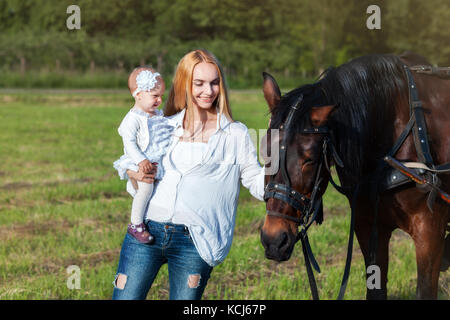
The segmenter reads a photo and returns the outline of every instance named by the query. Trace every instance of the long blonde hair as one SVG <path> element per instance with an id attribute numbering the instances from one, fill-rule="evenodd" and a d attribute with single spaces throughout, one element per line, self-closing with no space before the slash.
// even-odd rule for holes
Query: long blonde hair
<path id="1" fill-rule="evenodd" d="M 180 61 L 177 66 L 174 77 L 172 86 L 170 90 L 168 98 L 164 108 L 164 116 L 170 116 L 179 112 L 186 108 L 187 113 L 188 127 L 193 126 L 193 107 L 192 86 L 193 70 L 196 65 L 202 62 L 212 63 L 216 66 L 220 81 L 220 91 L 214 106 L 219 108 L 219 121 L 222 114 L 223 114 L 227 117 L 229 121 L 233 121 L 229 104 L 228 94 L 222 68 L 217 58 L 211 53 L 205 49 L 199 49 L 187 53 Z"/>

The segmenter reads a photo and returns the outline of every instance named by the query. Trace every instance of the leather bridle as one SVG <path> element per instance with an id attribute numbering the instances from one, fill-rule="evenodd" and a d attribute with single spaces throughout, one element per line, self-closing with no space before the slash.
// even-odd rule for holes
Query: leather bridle
<path id="1" fill-rule="evenodd" d="M 296 241 L 300 240 L 302 244 L 302 248 L 303 252 L 313 299 L 317 300 L 319 299 L 317 287 L 311 265 L 316 271 L 320 273 L 320 268 L 312 252 L 308 239 L 307 230 L 318 217 L 323 214 L 322 196 L 318 197 L 322 180 L 321 173 L 324 167 L 328 170 L 330 177 L 330 182 L 337 187 L 332 179 L 328 159 L 329 150 L 336 164 L 342 167 L 343 164 L 331 142 L 329 128 L 325 126 L 306 128 L 300 130 L 301 134 L 319 134 L 324 136 L 321 155 L 318 166 L 316 170 L 313 189 L 310 197 L 299 192 L 291 187 L 291 181 L 286 166 L 286 162 L 288 139 L 288 134 L 294 115 L 298 112 L 306 113 L 310 109 L 304 108 L 300 108 L 303 100 L 303 95 L 301 94 L 294 105 L 290 109 L 285 121 L 279 128 L 284 132 L 280 147 L 278 168 L 282 175 L 283 183 L 276 182 L 272 181 L 278 172 L 271 176 L 264 193 L 264 199 L 266 202 L 270 199 L 277 199 L 282 201 L 301 213 L 301 217 L 296 217 L 269 210 L 265 211 L 267 215 L 289 220 L 297 223 L 299 229 L 297 230 Z M 347 281 L 350 264 L 346 262 L 346 270 L 340 292 L 339 297 L 342 299 Z"/>
<path id="2" fill-rule="evenodd" d="M 328 146 L 330 145 L 329 130 L 327 126 L 323 126 L 307 128 L 301 130 L 301 134 L 318 134 L 325 135 L 320 159 L 315 175 L 315 182 L 310 197 L 299 192 L 291 187 L 291 181 L 286 166 L 286 161 L 288 140 L 288 136 L 287 132 L 291 125 L 295 113 L 299 110 L 304 96 L 300 95 L 296 102 L 291 108 L 283 124 L 278 128 L 285 132 L 281 142 L 279 156 L 279 168 L 284 182 L 282 183 L 272 181 L 275 175 L 271 175 L 270 180 L 265 189 L 264 200 L 275 199 L 281 200 L 296 210 L 301 212 L 301 217 L 295 217 L 274 211 L 268 210 L 266 215 L 280 217 L 295 222 L 302 230 L 297 233 L 297 242 L 315 220 L 319 212 L 322 208 L 322 197 L 317 197 L 322 181 L 321 175 L 324 165 L 329 169 L 327 159 Z M 304 114 L 307 111 L 303 110 Z M 332 151 L 335 148 L 331 147 Z"/>

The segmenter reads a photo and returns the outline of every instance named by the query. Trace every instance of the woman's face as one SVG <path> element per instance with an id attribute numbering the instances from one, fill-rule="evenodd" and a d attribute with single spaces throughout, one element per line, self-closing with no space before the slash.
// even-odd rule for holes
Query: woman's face
<path id="1" fill-rule="evenodd" d="M 220 78 L 216 67 L 213 63 L 201 62 L 195 66 L 193 72 L 192 91 L 193 101 L 196 106 L 202 109 L 208 109 L 212 106 L 216 99 L 220 91 Z"/>

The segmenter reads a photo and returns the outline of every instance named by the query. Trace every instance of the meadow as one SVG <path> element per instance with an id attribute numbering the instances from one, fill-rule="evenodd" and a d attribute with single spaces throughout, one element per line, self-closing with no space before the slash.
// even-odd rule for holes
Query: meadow
<path id="1" fill-rule="evenodd" d="M 117 131 L 119 123 L 132 104 L 131 96 L 124 90 L 1 90 L 0 98 L 0 299 L 110 299 L 121 245 L 128 221 L 131 199 L 125 190 L 125 181 L 120 181 L 111 163 L 122 154 L 122 143 Z M 301 248 L 298 243 L 290 260 L 282 263 L 266 260 L 259 236 L 259 231 L 264 221 L 265 205 L 251 197 L 246 189 L 241 189 L 235 233 L 231 251 L 225 261 L 214 269 L 203 297 L 208 300 L 239 299 L 311 299 Z M 333 299 L 337 297 L 345 262 L 350 213 L 347 201 L 330 186 L 324 198 L 325 213 L 323 225 L 310 227 L 311 245 L 322 271 L 316 275 L 320 297 L 324 299 Z M 396 230 L 391 238 L 388 299 L 415 299 L 416 266 L 414 245 L 409 236 Z M 234 118 L 255 129 L 266 128 L 268 119 L 267 108 L 260 90 L 233 90 L 230 95 Z M 360 250 L 355 239 L 351 273 L 345 299 L 365 299 L 365 268 Z M 167 299 L 169 290 L 167 266 L 163 266 L 149 293 L 147 299 Z M 67 285 L 68 277 L 67 268 L 72 265 L 79 266 L 81 273 L 80 289 L 70 289 Z M 440 274 L 439 299 L 449 300 L 449 272 Z"/>

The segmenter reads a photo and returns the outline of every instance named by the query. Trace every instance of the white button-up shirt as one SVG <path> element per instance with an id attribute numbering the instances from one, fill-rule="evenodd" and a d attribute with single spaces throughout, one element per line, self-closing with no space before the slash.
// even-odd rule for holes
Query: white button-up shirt
<path id="1" fill-rule="evenodd" d="M 175 126 L 175 136 L 168 151 L 161 161 L 165 171 L 165 175 L 162 180 L 155 183 L 155 189 L 149 204 L 146 218 L 160 222 L 169 222 L 186 225 L 189 229 L 193 241 L 200 255 L 209 265 L 214 266 L 222 262 L 227 255 L 231 247 L 240 188 L 240 182 L 247 188 L 253 196 L 262 201 L 264 192 L 264 167 L 261 167 L 257 159 L 256 150 L 245 125 L 239 122 L 230 122 L 223 114 L 220 118 L 215 132 L 209 139 L 206 152 L 200 162 L 182 174 L 176 167 L 172 157 L 172 153 L 184 131 L 182 127 L 185 111 L 184 110 L 168 118 L 170 123 Z"/>

